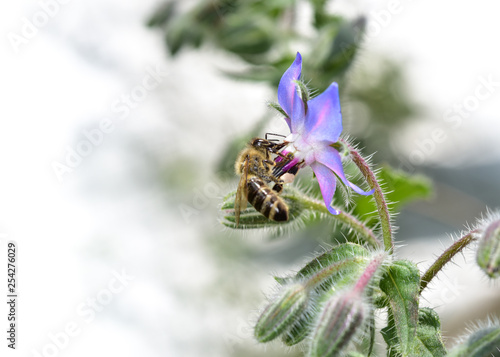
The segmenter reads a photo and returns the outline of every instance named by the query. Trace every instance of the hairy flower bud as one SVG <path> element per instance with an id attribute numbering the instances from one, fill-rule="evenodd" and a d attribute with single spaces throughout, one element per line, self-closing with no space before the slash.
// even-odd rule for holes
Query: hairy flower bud
<path id="1" fill-rule="evenodd" d="M 481 269 L 491 278 L 498 278 L 500 275 L 500 220 L 496 220 L 489 224 L 485 229 L 480 239 L 477 254 L 477 262 Z"/>
<path id="2" fill-rule="evenodd" d="M 333 296 L 325 305 L 317 324 L 316 329 L 313 335 L 309 355 L 312 357 L 327 357 L 339 355 L 348 345 L 353 339 L 357 332 L 361 330 L 365 321 L 369 314 L 369 308 L 364 302 L 360 292 L 355 290 L 338 295 Z"/>
<path id="3" fill-rule="evenodd" d="M 289 327 L 300 314 L 304 312 L 307 306 L 308 294 L 303 285 L 297 284 L 285 288 L 279 296 L 267 306 L 259 318 L 255 327 L 255 336 L 259 342 L 267 342 L 272 340 L 277 337 Z"/>
<path id="4" fill-rule="evenodd" d="M 371 260 L 365 267 L 363 272 L 350 290 L 333 295 L 324 306 L 317 322 L 310 347 L 310 357 L 323 357 L 338 356 L 349 344 L 354 338 L 358 332 L 362 332 L 373 308 L 364 300 L 364 296 L 371 291 L 371 287 L 379 275 L 379 273 L 387 257 L 387 253 L 383 252 L 379 252 L 374 254 Z"/>
<path id="5" fill-rule="evenodd" d="M 500 356 L 500 352 L 499 348 L 500 344 L 500 327 L 498 326 L 491 326 L 480 329 L 470 335 L 466 341 L 460 345 L 455 347 L 447 356 L 454 357 L 478 357 L 489 356 L 496 357 Z"/>

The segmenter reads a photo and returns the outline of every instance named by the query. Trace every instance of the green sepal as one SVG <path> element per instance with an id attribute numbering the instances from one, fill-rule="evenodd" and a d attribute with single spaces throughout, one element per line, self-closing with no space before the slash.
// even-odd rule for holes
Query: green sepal
<path id="1" fill-rule="evenodd" d="M 279 112 L 283 117 L 288 118 L 288 115 L 278 103 L 272 102 L 268 102 L 268 106 L 273 109 Z"/>
<path id="2" fill-rule="evenodd" d="M 292 279 L 287 277 L 280 277 L 274 276 L 276 277 L 273 277 L 276 282 L 280 285 L 284 285 L 290 282 L 291 282 Z"/>
<path id="3" fill-rule="evenodd" d="M 259 318 L 255 327 L 254 332 L 256 339 L 260 342 L 267 342 L 276 338 L 290 326 L 299 315 L 303 313 L 307 306 L 308 294 L 303 285 L 296 284 L 285 288 L 278 297 L 267 306 Z"/>
<path id="4" fill-rule="evenodd" d="M 386 294 L 389 307 L 388 316 L 388 326 L 381 330 L 384 339 L 388 346 L 388 356 L 414 357 L 413 351 L 418 322 L 418 303 L 420 276 L 419 271 L 415 264 L 409 261 L 401 260 L 392 263 L 387 269 L 380 282 L 380 288 Z"/>
<path id="5" fill-rule="evenodd" d="M 293 81 L 296 85 L 296 89 L 298 93 L 304 104 L 305 108 L 305 112 L 307 113 L 307 103 L 310 99 L 310 95 L 306 85 L 305 84 L 305 83 L 299 80 L 295 80 Z"/>
<path id="6" fill-rule="evenodd" d="M 370 252 L 364 247 L 358 244 L 352 243 L 346 243 L 336 246 L 313 259 L 297 272 L 295 279 L 307 279 L 325 268 L 334 264 L 343 262 L 347 260 L 349 262 L 354 260 L 353 265 L 365 261 L 367 261 L 370 256 Z M 343 268 L 348 267 L 348 264 L 343 266 L 339 266 L 339 270 Z M 355 259 L 359 257 L 359 260 Z"/>
<path id="7" fill-rule="evenodd" d="M 348 271 L 339 270 L 337 274 L 331 277 L 328 283 L 332 288 L 328 290 L 324 290 L 326 285 L 322 284 L 315 291 L 317 295 L 314 304 L 316 306 L 323 306 L 330 297 L 339 291 L 344 290 L 353 285 L 362 273 L 366 265 L 366 264 L 350 264 L 344 267 L 351 269 L 348 273 L 343 274 Z M 300 342 L 310 335 L 314 326 L 313 325 L 321 311 L 310 309 L 307 313 L 300 315 L 289 330 L 282 336 L 282 340 L 286 345 L 291 346 Z M 354 274 L 356 269 L 358 274 Z M 369 263 L 368 259 L 365 263 Z"/>
<path id="8" fill-rule="evenodd" d="M 306 313 L 301 315 L 294 323 L 282 336 L 282 342 L 288 346 L 292 346 L 299 343 L 309 336 L 313 327 L 312 324 L 315 321 L 319 311 L 309 311 Z"/>
<path id="9" fill-rule="evenodd" d="M 500 326 L 497 325 L 481 329 L 471 334 L 465 342 L 460 345 L 455 347 L 447 356 L 448 357 L 500 357 Z"/>
<path id="10" fill-rule="evenodd" d="M 309 346 L 309 357 L 335 357 L 341 355 L 356 338 L 363 330 L 371 307 L 364 301 L 363 295 L 361 291 L 352 290 L 333 295 L 323 306 L 318 318 L 315 323 L 315 328 L 311 338 L 311 342 Z"/>

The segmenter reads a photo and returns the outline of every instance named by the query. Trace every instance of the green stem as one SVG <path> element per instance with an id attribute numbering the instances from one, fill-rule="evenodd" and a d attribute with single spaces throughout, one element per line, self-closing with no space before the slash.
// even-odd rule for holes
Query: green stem
<path id="1" fill-rule="evenodd" d="M 344 211 L 337 209 L 340 213 L 334 217 L 355 231 L 362 240 L 371 246 L 375 248 L 381 247 L 381 243 L 376 237 L 372 230 L 366 226 L 363 222 L 359 221 L 356 217 Z M 299 198 L 305 209 L 311 210 L 329 215 L 332 215 L 328 210 L 323 202 L 311 199 L 311 198 L 303 196 Z"/>
<path id="2" fill-rule="evenodd" d="M 383 193 L 374 173 L 368 164 L 359 153 L 359 152 L 343 139 L 340 140 L 348 149 L 353 161 L 358 167 L 368 183 L 371 189 L 374 189 L 374 197 L 377 208 L 377 210 L 380 220 L 384 244 L 385 250 L 392 254 L 394 250 L 392 226 L 390 220 L 390 213 Z"/>
<path id="3" fill-rule="evenodd" d="M 452 244 L 429 268 L 421 278 L 420 287 L 420 294 L 426 288 L 428 284 L 437 274 L 444 266 L 447 263 L 458 253 L 460 252 L 472 242 L 476 240 L 475 235 L 479 230 L 473 230 Z"/>

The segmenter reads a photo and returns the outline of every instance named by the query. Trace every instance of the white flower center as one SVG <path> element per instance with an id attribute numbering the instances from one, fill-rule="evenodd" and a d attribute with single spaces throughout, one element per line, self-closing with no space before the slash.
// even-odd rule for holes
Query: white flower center
<path id="1" fill-rule="evenodd" d="M 301 134 L 297 133 L 292 133 L 284 140 L 290 142 L 290 144 L 285 150 L 293 153 L 295 157 L 300 160 L 304 159 L 307 166 L 311 164 L 311 163 L 315 161 L 314 152 L 315 146 L 306 141 Z"/>

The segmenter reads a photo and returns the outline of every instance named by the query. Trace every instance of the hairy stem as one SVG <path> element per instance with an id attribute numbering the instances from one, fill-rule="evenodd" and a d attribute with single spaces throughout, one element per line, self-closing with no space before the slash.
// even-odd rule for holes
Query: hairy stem
<path id="1" fill-rule="evenodd" d="M 354 216 L 348 213 L 341 210 L 337 209 L 340 213 L 334 217 L 339 220 L 357 233 L 358 233 L 359 238 L 372 247 L 377 248 L 381 247 L 381 242 L 377 238 L 371 229 L 367 227 L 364 223 L 359 220 Z M 324 203 L 316 200 L 311 199 L 308 197 L 301 197 L 300 199 L 305 208 L 310 210 L 331 215 Z"/>
<path id="2" fill-rule="evenodd" d="M 385 250 L 392 254 L 394 250 L 392 226 L 390 220 L 389 210 L 383 193 L 374 173 L 368 164 L 359 153 L 359 152 L 343 139 L 340 140 L 348 149 L 353 161 L 358 167 L 368 183 L 371 189 L 374 189 L 374 197 L 377 208 L 377 210 L 380 220 Z"/>
<path id="3" fill-rule="evenodd" d="M 476 240 L 475 234 L 479 230 L 473 230 L 452 244 L 429 268 L 421 278 L 420 287 L 420 294 L 426 288 L 428 284 L 437 274 L 456 254 L 460 252 L 472 242 Z"/>

